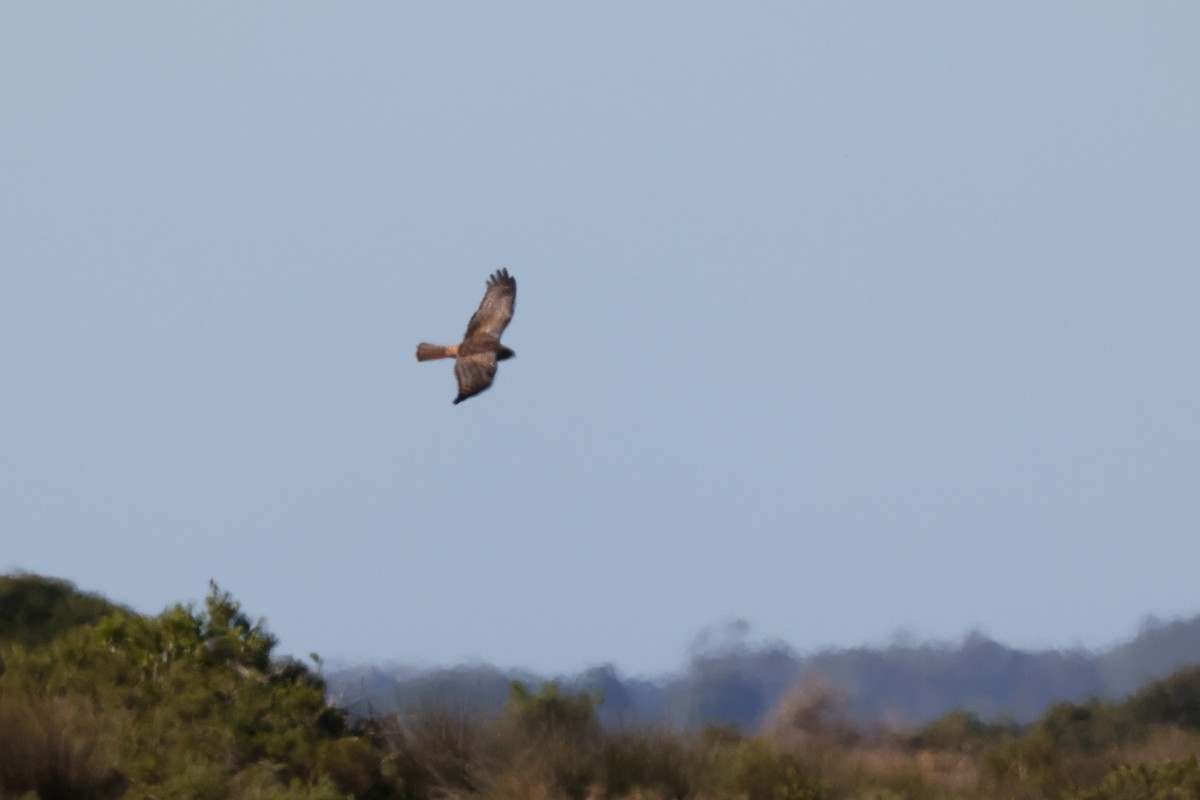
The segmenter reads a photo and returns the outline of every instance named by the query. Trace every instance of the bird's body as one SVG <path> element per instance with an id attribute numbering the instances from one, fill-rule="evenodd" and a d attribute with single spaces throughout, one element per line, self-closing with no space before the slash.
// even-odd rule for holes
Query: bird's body
<path id="1" fill-rule="evenodd" d="M 502 268 L 489 278 L 484 298 L 469 322 L 463 341 L 456 345 L 440 345 L 421 343 L 417 346 L 416 357 L 418 361 L 448 358 L 455 358 L 455 373 L 460 393 L 453 402 L 457 404 L 489 388 L 493 381 L 499 361 L 513 357 L 515 353 L 511 349 L 500 344 L 500 337 L 513 315 L 515 305 L 516 281 Z"/>

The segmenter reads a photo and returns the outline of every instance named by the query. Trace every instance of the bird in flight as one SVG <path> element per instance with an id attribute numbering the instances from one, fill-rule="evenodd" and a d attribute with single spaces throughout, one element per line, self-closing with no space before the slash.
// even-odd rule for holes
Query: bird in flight
<path id="1" fill-rule="evenodd" d="M 457 404 L 489 388 L 493 381 L 499 361 L 514 357 L 514 351 L 500 344 L 500 336 L 513 316 L 517 283 L 504 268 L 494 273 L 487 281 L 487 289 L 479 307 L 470 319 L 465 336 L 460 344 L 445 346 L 421 342 L 416 349 L 417 361 L 447 358 L 455 358 L 455 371 L 459 392 L 453 403 Z"/>

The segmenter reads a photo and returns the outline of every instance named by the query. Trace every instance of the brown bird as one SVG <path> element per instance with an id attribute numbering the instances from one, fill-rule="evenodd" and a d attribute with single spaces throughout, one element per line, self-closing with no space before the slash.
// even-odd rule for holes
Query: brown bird
<path id="1" fill-rule="evenodd" d="M 460 344 L 447 346 L 421 343 L 416 348 L 417 361 L 454 357 L 459 393 L 453 403 L 457 404 L 491 387 L 497 368 L 497 362 L 515 356 L 514 351 L 500 344 L 500 336 L 513 316 L 517 281 L 501 268 L 488 279 L 487 289 L 478 309 L 470 319 L 464 339 Z"/>

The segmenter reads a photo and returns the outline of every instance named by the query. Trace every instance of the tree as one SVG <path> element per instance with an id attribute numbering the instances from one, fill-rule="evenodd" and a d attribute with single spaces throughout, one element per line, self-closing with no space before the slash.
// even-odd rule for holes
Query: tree
<path id="1" fill-rule="evenodd" d="M 46 643 L 73 628 L 94 623 L 104 617 L 122 609 L 97 595 L 81 592 L 70 582 L 31 574 L 17 573 L 0 577 L 0 644 L 19 645 L 27 648 Z"/>
<path id="2" fill-rule="evenodd" d="M 341 713 L 326 704 L 322 680 L 296 660 L 272 658 L 276 640 L 261 621 L 251 621 L 232 597 L 212 583 L 202 610 L 176 605 L 154 618 L 117 610 L 93 624 L 75 627 L 37 647 L 10 646 L 6 651 L 8 670 L 0 679 L 0 697 L 33 721 L 26 723 L 44 732 L 45 751 L 67 751 L 83 742 L 110 760 L 89 757 L 83 780 L 112 781 L 113 770 L 136 791 L 167 796 L 234 792 L 241 771 L 264 768 L 290 794 L 322 783 L 317 757 L 321 742 L 337 738 L 345 728 Z M 368 763 L 360 748 L 326 753 L 329 764 Z M 49 755 L 35 755 L 63 780 L 81 772 L 77 765 L 62 765 Z M 4 789 L 17 792 L 29 779 L 0 774 Z M 73 796 L 86 796 L 76 779 Z M 259 786 L 261 776 L 246 785 Z"/>
<path id="3" fill-rule="evenodd" d="M 1200 666 L 1184 668 L 1164 679 L 1154 682 L 1137 693 L 1127 704 L 1134 719 L 1143 724 L 1171 724 L 1194 730 L 1200 730 Z"/>

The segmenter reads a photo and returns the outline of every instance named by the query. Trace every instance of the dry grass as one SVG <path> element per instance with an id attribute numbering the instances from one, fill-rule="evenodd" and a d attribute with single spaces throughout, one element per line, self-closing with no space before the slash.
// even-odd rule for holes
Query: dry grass
<path id="1" fill-rule="evenodd" d="M 1143 742 L 1119 747 L 1113 755 L 1113 760 L 1130 765 L 1149 765 L 1186 760 L 1193 757 L 1200 758 L 1200 733 L 1186 731 L 1175 727 L 1168 727 L 1157 730 Z"/>
<path id="2" fill-rule="evenodd" d="M 0 790 L 15 794 L 33 791 L 40 797 L 69 797 L 102 800 L 119 797 L 125 789 L 126 781 L 117 770 L 121 734 L 126 720 L 115 714 L 98 715 L 88 700 L 80 698 L 38 698 L 21 694 L 3 693 L 0 697 Z"/>

